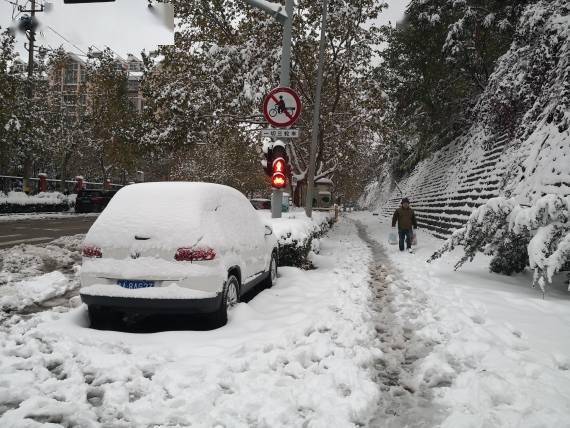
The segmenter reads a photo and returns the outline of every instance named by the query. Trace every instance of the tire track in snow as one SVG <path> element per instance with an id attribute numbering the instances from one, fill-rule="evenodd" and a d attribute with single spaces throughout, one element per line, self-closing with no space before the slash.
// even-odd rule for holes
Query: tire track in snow
<path id="1" fill-rule="evenodd" d="M 436 426 L 444 417 L 444 411 L 433 402 L 434 394 L 431 386 L 424 382 L 418 381 L 415 371 L 422 359 L 432 351 L 434 344 L 416 335 L 415 330 L 418 314 L 427 304 L 427 300 L 421 291 L 414 289 L 402 279 L 401 275 L 388 258 L 382 245 L 368 235 L 366 226 L 359 221 L 355 221 L 359 236 L 371 249 L 373 260 L 370 266 L 371 286 L 375 299 L 372 303 L 372 308 L 376 318 L 375 323 L 377 338 L 375 345 L 382 351 L 383 356 L 377 360 L 375 367 L 376 373 L 375 378 L 381 392 L 379 405 L 376 417 L 370 423 L 370 427 L 427 427 Z M 404 295 L 406 303 L 397 305 L 394 298 L 399 294 Z M 433 385 L 439 387 L 445 385 Z"/>

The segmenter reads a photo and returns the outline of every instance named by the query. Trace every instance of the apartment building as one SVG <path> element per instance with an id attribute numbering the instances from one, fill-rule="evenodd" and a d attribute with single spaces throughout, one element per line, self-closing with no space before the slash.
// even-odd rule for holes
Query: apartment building
<path id="1" fill-rule="evenodd" d="M 85 105 L 88 97 L 88 90 L 85 85 L 87 65 L 83 59 L 74 53 L 68 53 L 68 61 L 59 68 L 51 70 L 49 74 L 49 82 L 52 87 L 56 87 L 62 95 L 64 103 L 71 108 Z M 123 71 L 127 73 L 128 83 L 128 97 L 135 110 L 139 113 L 142 111 L 143 103 L 141 84 L 143 66 L 143 62 L 130 53 L 127 60 L 117 57 L 115 62 L 117 70 Z"/>

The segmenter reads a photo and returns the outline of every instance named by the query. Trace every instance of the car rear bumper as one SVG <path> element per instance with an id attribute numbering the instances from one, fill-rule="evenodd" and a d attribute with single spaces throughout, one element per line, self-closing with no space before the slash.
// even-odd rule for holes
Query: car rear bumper
<path id="1" fill-rule="evenodd" d="M 195 299 L 163 299 L 149 298 L 117 297 L 94 295 L 79 293 L 84 304 L 109 308 L 124 312 L 137 313 L 155 313 L 159 312 L 164 313 L 189 314 L 205 314 L 214 312 L 220 308 L 222 301 L 222 294 L 218 293 L 215 297 Z"/>

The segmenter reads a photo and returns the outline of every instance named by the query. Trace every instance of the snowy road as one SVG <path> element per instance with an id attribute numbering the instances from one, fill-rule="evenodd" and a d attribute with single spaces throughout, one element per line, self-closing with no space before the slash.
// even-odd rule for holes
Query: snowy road
<path id="1" fill-rule="evenodd" d="M 72 214 L 38 214 L 32 215 L 28 214 L 20 215 L 0 216 L 0 248 L 6 248 L 20 244 L 35 244 L 48 242 L 60 237 L 86 233 L 96 219 L 97 214 L 80 215 Z"/>

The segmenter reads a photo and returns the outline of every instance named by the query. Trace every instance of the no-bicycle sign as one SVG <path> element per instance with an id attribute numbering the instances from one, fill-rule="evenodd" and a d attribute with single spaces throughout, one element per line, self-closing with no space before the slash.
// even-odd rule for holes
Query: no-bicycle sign
<path id="1" fill-rule="evenodd" d="M 263 114 L 268 123 L 275 127 L 282 128 L 292 126 L 299 118 L 301 111 L 301 102 L 297 93 L 290 88 L 286 87 L 279 87 L 270 91 L 266 97 L 263 104 Z"/>

